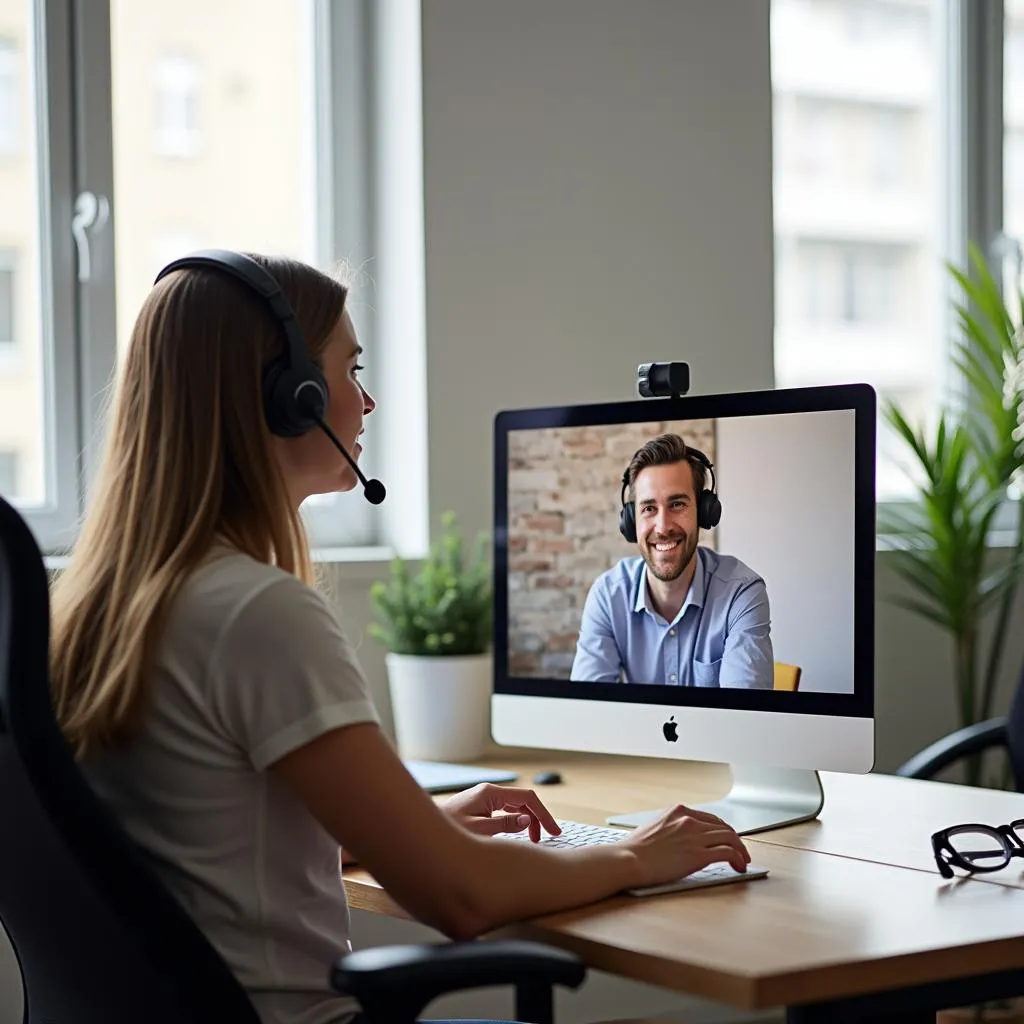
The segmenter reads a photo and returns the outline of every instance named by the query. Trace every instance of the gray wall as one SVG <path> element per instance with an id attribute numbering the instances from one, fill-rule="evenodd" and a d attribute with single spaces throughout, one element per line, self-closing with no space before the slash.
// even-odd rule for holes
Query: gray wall
<path id="1" fill-rule="evenodd" d="M 740 558 L 765 578 L 771 610 L 774 660 L 802 667 L 801 691 L 853 693 L 854 507 L 855 416 L 852 411 L 833 410 L 811 413 L 762 416 L 722 417 L 717 420 L 717 474 L 723 509 L 718 550 Z"/>
<path id="2" fill-rule="evenodd" d="M 687 359 L 699 391 L 773 386 L 773 317 L 770 89 L 767 3 L 642 0 L 431 0 L 423 6 L 425 198 L 430 489 L 433 514 L 452 506 L 472 529 L 491 523 L 491 417 L 501 408 L 634 398 L 636 364 L 653 359 Z"/>

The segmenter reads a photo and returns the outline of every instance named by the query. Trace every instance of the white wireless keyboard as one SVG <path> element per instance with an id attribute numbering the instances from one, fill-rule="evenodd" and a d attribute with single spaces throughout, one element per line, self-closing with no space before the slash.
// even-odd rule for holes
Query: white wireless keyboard
<path id="1" fill-rule="evenodd" d="M 726 863 L 716 863 L 679 879 L 655 885 L 632 888 L 625 890 L 627 894 L 635 896 L 646 896 L 705 887 L 739 881 L 745 881 L 766 877 L 770 871 L 766 868 L 750 864 L 745 872 L 738 872 Z M 542 834 L 540 845 L 559 848 L 569 848 L 617 842 L 630 833 L 628 829 L 613 828 L 555 819 L 562 832 L 557 836 Z M 502 838 L 529 842 L 529 831 L 518 833 L 503 833 Z"/>

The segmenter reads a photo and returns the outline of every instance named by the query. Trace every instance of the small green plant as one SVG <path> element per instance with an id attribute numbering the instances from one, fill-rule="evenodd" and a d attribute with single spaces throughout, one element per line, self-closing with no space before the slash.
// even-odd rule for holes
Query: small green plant
<path id="1" fill-rule="evenodd" d="M 369 626 L 369 632 L 393 653 L 414 655 L 441 656 L 480 654 L 488 650 L 491 640 L 493 598 L 490 568 L 486 560 L 488 536 L 480 534 L 474 560 L 470 565 L 465 563 L 462 538 L 454 512 L 448 511 L 442 517 L 442 531 L 418 571 L 413 573 L 405 561 L 396 557 L 392 562 L 390 580 L 374 582 L 369 593 L 378 619 Z"/>

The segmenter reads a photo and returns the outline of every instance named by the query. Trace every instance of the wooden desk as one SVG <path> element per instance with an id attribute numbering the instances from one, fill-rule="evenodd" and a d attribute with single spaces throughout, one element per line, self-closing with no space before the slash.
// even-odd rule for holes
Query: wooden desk
<path id="1" fill-rule="evenodd" d="M 931 850 L 930 835 L 939 829 L 958 824 L 979 823 L 994 826 L 1024 818 L 1024 794 L 973 788 L 947 783 L 905 779 L 887 775 L 854 776 L 837 773 L 821 773 L 826 802 L 819 819 L 758 835 L 761 842 L 889 864 L 929 872 L 939 877 Z M 1024 873 L 1016 860 L 1006 870 L 977 877 L 989 883 L 1024 889 Z"/>
<path id="2" fill-rule="evenodd" d="M 638 899 L 624 896 L 503 928 L 494 937 L 521 936 L 578 952 L 591 967 L 750 1010 L 786 1005 L 791 1022 L 862 1020 L 934 1021 L 934 1009 L 1024 992 L 1024 885 L 974 880 L 945 882 L 934 869 L 928 838 L 933 827 L 978 819 L 996 824 L 1022 815 L 1020 796 L 964 790 L 960 787 L 875 776 L 824 775 L 826 798 L 822 821 L 747 838 L 753 860 L 772 869 L 769 878 L 704 890 Z M 524 785 L 539 768 L 561 771 L 563 784 L 535 788 L 556 816 L 600 824 L 609 813 L 718 798 L 729 788 L 725 766 L 546 752 L 511 752 L 480 760 L 518 770 Z M 365 872 L 349 871 L 344 879 L 352 907 L 395 916 L 406 916 Z"/>

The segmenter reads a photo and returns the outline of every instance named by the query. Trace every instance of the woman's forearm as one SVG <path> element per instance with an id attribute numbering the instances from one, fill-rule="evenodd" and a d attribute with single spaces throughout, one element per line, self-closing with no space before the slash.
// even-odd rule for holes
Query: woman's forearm
<path id="1" fill-rule="evenodd" d="M 464 903 L 466 921 L 472 937 L 510 922 L 587 904 L 610 896 L 638 883 L 640 876 L 636 855 L 629 847 L 618 843 L 596 845 L 574 849 L 542 847 L 528 842 L 473 837 L 475 848 L 463 873 L 460 897 Z"/>

